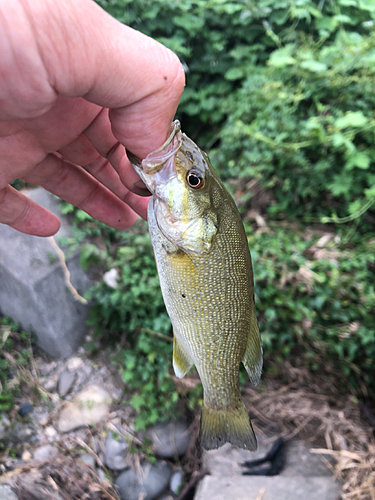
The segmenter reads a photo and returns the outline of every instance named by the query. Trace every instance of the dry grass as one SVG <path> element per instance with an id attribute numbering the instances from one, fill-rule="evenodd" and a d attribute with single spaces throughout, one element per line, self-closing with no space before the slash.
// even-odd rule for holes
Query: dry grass
<path id="1" fill-rule="evenodd" d="M 12 485 L 16 492 L 19 500 L 119 500 L 118 495 L 107 479 L 101 482 L 96 472 L 79 460 L 61 454 L 51 461 L 38 463 L 35 463 L 31 466 L 24 466 L 6 474 L 1 480 Z"/>
<path id="2" fill-rule="evenodd" d="M 339 394 L 331 381 L 325 377 L 318 381 L 306 370 L 287 367 L 294 380 L 284 385 L 271 381 L 266 382 L 259 390 L 249 387 L 245 388 L 245 400 L 254 418 L 253 422 L 258 434 L 266 434 L 271 430 L 287 439 L 298 435 L 314 447 L 314 452 L 320 454 L 322 458 L 332 470 L 334 475 L 342 484 L 342 500 L 375 500 L 375 447 L 374 428 L 360 417 L 360 406 L 356 398 L 350 395 Z M 334 457 L 335 464 L 325 458 Z"/>

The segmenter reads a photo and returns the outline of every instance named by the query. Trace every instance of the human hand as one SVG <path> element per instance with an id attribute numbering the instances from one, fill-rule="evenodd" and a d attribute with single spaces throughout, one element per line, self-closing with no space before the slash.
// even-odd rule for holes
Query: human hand
<path id="1" fill-rule="evenodd" d="M 147 191 L 127 159 L 124 146 L 141 158 L 161 145 L 167 137 L 184 85 L 184 73 L 177 56 L 157 42 L 115 20 L 91 0 L 0 0 L 0 222 L 26 233 L 41 236 L 50 236 L 58 230 L 60 223 L 57 217 L 11 187 L 9 183 L 17 178 L 42 186 L 49 191 L 84 210 L 95 218 L 119 229 L 131 226 L 140 214 L 145 219 L 148 200 Z"/>

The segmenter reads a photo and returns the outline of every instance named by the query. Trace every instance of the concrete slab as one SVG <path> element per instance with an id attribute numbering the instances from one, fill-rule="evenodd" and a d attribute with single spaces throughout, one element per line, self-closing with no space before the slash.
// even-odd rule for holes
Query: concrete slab
<path id="1" fill-rule="evenodd" d="M 264 457 L 271 448 L 274 440 L 265 439 L 258 435 L 258 448 L 256 452 L 241 449 L 229 444 L 223 446 L 216 450 L 203 452 L 203 468 L 211 470 L 211 475 L 222 477 L 232 477 L 235 475 L 241 475 L 245 469 L 240 465 L 244 462 L 258 459 Z M 302 476 L 306 477 L 325 476 L 327 477 L 332 476 L 332 472 L 325 464 L 319 455 L 311 453 L 307 444 L 300 440 L 295 439 L 286 443 L 285 466 L 279 475 L 292 476 Z"/>
<path id="2" fill-rule="evenodd" d="M 8 226 L 0 224 L 0 310 L 2 314 L 10 317 L 21 325 L 24 329 L 35 333 L 38 345 L 53 357 L 68 357 L 78 348 L 86 330 L 86 320 L 89 307 L 77 301 L 66 287 L 63 270 L 49 239 L 32 236 L 17 232 Z M 38 188 L 26 193 L 35 201 L 58 215 L 62 223 L 61 229 L 55 236 L 57 243 L 60 236 L 70 236 L 69 225 L 66 218 L 60 214 L 57 200 L 42 188 Z M 90 280 L 81 268 L 79 260 L 79 250 L 65 260 L 71 275 L 71 282 L 81 295 L 90 286 Z"/>
<path id="3" fill-rule="evenodd" d="M 231 477 L 206 476 L 199 485 L 195 496 L 195 500 L 277 500 L 339 500 L 340 496 L 340 491 L 338 486 L 331 478 L 325 477 L 305 477 L 297 476 L 293 477 L 279 476 L 267 477 L 263 476 L 257 477 L 239 476 Z"/>

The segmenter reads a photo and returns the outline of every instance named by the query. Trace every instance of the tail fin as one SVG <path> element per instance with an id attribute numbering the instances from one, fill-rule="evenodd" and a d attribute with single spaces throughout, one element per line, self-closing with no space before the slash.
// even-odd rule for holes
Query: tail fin
<path id="1" fill-rule="evenodd" d="M 203 404 L 201 422 L 200 439 L 202 447 L 207 450 L 216 449 L 228 442 L 241 448 L 253 451 L 257 450 L 257 442 L 245 405 L 241 399 L 235 406 L 217 410 Z"/>

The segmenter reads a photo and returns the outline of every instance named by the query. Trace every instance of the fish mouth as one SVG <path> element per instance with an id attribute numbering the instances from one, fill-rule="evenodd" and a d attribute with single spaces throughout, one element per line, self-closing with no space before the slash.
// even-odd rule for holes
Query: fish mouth
<path id="1" fill-rule="evenodd" d="M 152 175 L 160 171 L 168 160 L 175 155 L 181 146 L 182 140 L 181 126 L 179 121 L 175 120 L 172 124 L 169 136 L 162 146 L 147 155 L 147 157 L 143 160 L 140 159 L 128 150 L 126 150 L 126 153 L 130 162 L 136 170 L 148 175 Z"/>

